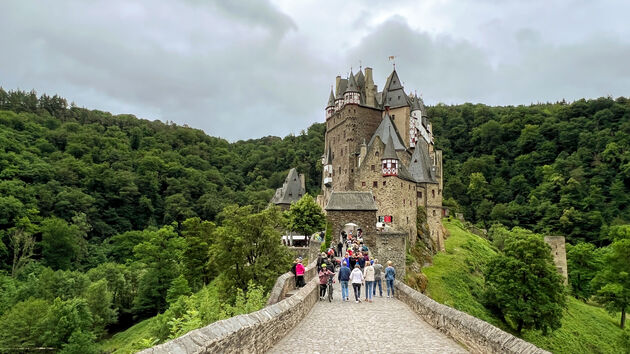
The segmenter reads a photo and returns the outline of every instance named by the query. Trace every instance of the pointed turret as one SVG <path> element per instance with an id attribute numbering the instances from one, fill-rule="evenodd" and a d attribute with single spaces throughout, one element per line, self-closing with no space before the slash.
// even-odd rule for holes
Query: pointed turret
<path id="1" fill-rule="evenodd" d="M 330 118 L 334 112 L 335 110 L 335 98 L 331 87 L 331 90 L 328 102 L 326 108 L 326 119 Z"/>
<path id="2" fill-rule="evenodd" d="M 395 68 L 388 78 L 385 86 L 383 92 L 383 107 L 395 108 L 410 105 L 407 101 L 407 96 L 402 85 Z"/>
<path id="3" fill-rule="evenodd" d="M 356 80 L 351 70 L 348 80 L 348 84 L 345 92 L 344 93 L 344 100 L 346 104 L 359 104 L 360 102 L 360 92 L 356 82 Z"/>
<path id="4" fill-rule="evenodd" d="M 390 134 L 387 139 L 383 155 L 381 159 L 382 163 L 382 172 L 383 176 L 397 176 L 398 174 L 399 160 L 395 150 L 392 135 Z"/>

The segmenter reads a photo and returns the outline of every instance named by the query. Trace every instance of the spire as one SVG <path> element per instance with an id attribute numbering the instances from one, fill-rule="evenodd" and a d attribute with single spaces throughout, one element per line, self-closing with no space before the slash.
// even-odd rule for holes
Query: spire
<path id="1" fill-rule="evenodd" d="M 384 160 L 389 159 L 393 159 L 398 160 L 398 156 L 397 156 L 395 151 L 393 139 L 391 134 L 389 134 L 385 147 L 385 149 L 383 155 L 381 159 Z"/>
<path id="2" fill-rule="evenodd" d="M 331 90 L 327 106 L 327 108 L 330 107 L 334 107 L 335 96 L 334 96 L 332 88 L 331 89 Z"/>
<path id="3" fill-rule="evenodd" d="M 348 81 L 348 85 L 346 91 L 344 92 L 359 92 L 355 78 L 351 70 L 350 75 Z"/>
<path id="4" fill-rule="evenodd" d="M 416 95 L 414 95 L 414 97 L 412 101 L 412 105 L 411 110 L 413 111 L 418 110 L 422 110 L 422 107 L 420 102 L 420 98 Z"/>

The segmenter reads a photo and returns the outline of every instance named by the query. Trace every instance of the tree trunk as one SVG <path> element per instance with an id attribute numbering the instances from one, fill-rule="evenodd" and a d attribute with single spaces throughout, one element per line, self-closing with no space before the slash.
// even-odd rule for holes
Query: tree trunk
<path id="1" fill-rule="evenodd" d="M 521 320 L 518 321 L 517 329 L 517 333 L 520 335 L 522 331 L 523 327 L 523 321 Z"/>
<path id="2" fill-rule="evenodd" d="M 626 315 L 626 307 L 623 307 L 621 310 L 621 320 L 620 325 L 621 329 L 624 329 L 625 325 Z"/>

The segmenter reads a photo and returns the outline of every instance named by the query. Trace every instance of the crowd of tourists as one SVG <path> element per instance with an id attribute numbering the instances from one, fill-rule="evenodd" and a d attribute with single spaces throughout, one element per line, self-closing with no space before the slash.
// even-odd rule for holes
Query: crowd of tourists
<path id="1" fill-rule="evenodd" d="M 361 229 L 360 228 L 354 238 L 351 231 L 349 234 L 342 233 L 336 248 L 330 247 L 327 252 L 322 252 L 317 259 L 317 269 L 320 287 L 320 300 L 325 299 L 330 279 L 334 281 L 335 275 L 341 286 L 342 294 L 342 301 L 350 301 L 349 286 L 352 286 L 354 298 L 356 303 L 362 302 L 361 289 L 365 286 L 363 301 L 372 302 L 378 290 L 379 297 L 383 297 L 383 281 L 385 281 L 386 292 L 388 298 L 394 296 L 394 282 L 396 275 L 396 271 L 391 261 L 387 261 L 387 267 L 383 267 L 378 260 L 370 257 L 369 248 L 363 242 Z M 292 271 L 295 276 L 295 283 L 297 289 L 305 285 L 304 275 L 305 267 L 302 263 L 302 258 L 297 258 L 293 265 Z M 342 253 L 345 245 L 345 252 Z"/>

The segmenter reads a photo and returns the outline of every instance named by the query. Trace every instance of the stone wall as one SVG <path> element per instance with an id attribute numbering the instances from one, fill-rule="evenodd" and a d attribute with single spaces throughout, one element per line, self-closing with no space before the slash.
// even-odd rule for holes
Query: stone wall
<path id="1" fill-rule="evenodd" d="M 306 262 L 310 262 L 312 260 L 316 259 L 320 251 L 321 246 L 321 242 L 311 239 L 309 247 L 287 247 L 291 251 L 295 258 L 302 257 Z"/>
<path id="2" fill-rule="evenodd" d="M 387 261 L 392 261 L 392 265 L 396 270 L 398 279 L 404 279 L 405 273 L 406 241 L 407 233 L 393 231 L 391 232 L 380 232 L 372 237 L 364 238 L 364 242 L 368 245 L 371 258 L 376 258 L 385 268 L 387 265 Z"/>
<path id="3" fill-rule="evenodd" d="M 141 351 L 140 354 L 167 353 L 265 353 L 296 326 L 310 311 L 319 298 L 319 288 L 318 279 L 314 278 L 304 287 L 293 296 L 255 312 L 215 322 L 205 327 L 189 332 L 183 336 L 157 346 Z"/>
<path id="4" fill-rule="evenodd" d="M 484 321 L 444 305 L 440 304 L 397 280 L 395 283 L 396 297 L 405 303 L 424 320 L 430 325 L 446 334 L 463 345 L 472 353 L 549 353 L 532 344 L 514 336 Z"/>
<path id="5" fill-rule="evenodd" d="M 271 291 L 267 303 L 267 307 L 283 300 L 288 292 L 296 289 L 295 284 L 295 278 L 293 273 L 290 270 L 289 272 L 282 274 L 277 280 L 274 286 Z M 306 283 L 316 276 L 316 268 L 317 260 L 315 256 L 312 262 L 307 265 L 304 277 Z"/>
<path id="6" fill-rule="evenodd" d="M 568 277 L 567 264 L 566 253 L 565 238 L 562 236 L 545 236 L 544 239 L 547 244 L 551 247 L 551 252 L 557 271 L 563 276 L 565 285 L 569 284 L 568 283 Z"/>
<path id="7" fill-rule="evenodd" d="M 416 214 L 417 210 L 416 183 L 405 180 L 392 176 L 383 176 L 381 164 L 381 160 L 384 150 L 384 143 L 377 137 L 371 147 L 369 148 L 356 176 L 354 189 L 358 191 L 373 192 L 378 209 L 377 216 L 391 215 L 394 221 L 388 225 L 397 230 L 406 232 L 414 239 L 416 235 Z M 398 152 L 398 156 L 402 160 L 404 155 L 409 155 L 405 152 Z"/>
<path id="8" fill-rule="evenodd" d="M 375 234 L 376 230 L 375 226 L 376 222 L 376 211 L 364 211 L 342 210 L 327 210 L 327 219 L 332 225 L 332 236 L 334 241 L 338 240 L 343 227 L 348 223 L 356 223 L 363 231 L 363 237 Z"/>

